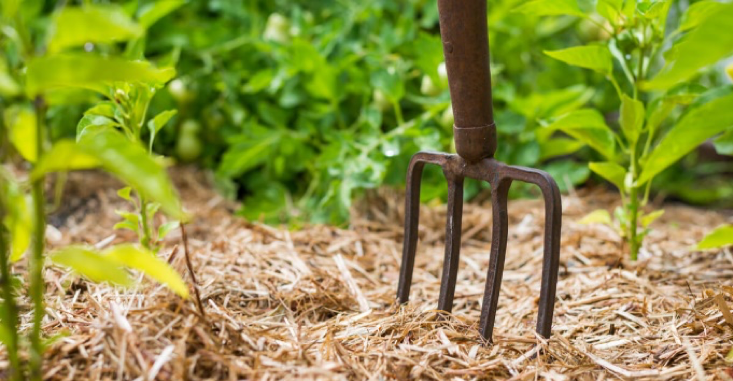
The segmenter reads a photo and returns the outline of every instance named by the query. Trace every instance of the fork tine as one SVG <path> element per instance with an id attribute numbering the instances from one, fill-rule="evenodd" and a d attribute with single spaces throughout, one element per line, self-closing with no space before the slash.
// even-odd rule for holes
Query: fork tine
<path id="1" fill-rule="evenodd" d="M 545 338 L 550 338 L 558 276 L 562 214 L 561 197 L 559 189 L 555 181 L 548 173 L 535 169 L 509 165 L 506 169 L 506 176 L 512 179 L 537 185 L 541 189 L 545 204 L 545 223 L 543 265 L 538 315 L 536 331 Z"/>
<path id="2" fill-rule="evenodd" d="M 440 310 L 448 312 L 452 312 L 459 262 L 461 239 L 462 216 L 463 202 L 463 191 L 464 177 L 447 172 L 445 173 L 448 184 L 447 216 L 445 256 L 444 259 L 438 308 Z"/>
<path id="3" fill-rule="evenodd" d="M 415 259 L 418 234 L 420 195 L 421 178 L 425 163 L 417 159 L 417 154 L 411 162 L 408 168 L 406 187 L 405 224 L 403 251 L 398 287 L 397 297 L 400 303 L 406 303 L 409 299 L 411 285 Z"/>
<path id="4" fill-rule="evenodd" d="M 491 343 L 498 302 L 499 293 L 503 274 L 508 234 L 508 215 L 507 210 L 508 192 L 511 185 L 511 179 L 499 179 L 496 184 L 492 184 L 492 210 L 493 218 L 492 239 L 490 260 L 482 306 L 480 321 L 480 335 Z"/>
<path id="5" fill-rule="evenodd" d="M 558 278 L 562 215 L 561 197 L 559 189 L 555 181 L 548 175 L 542 177 L 540 182 L 535 183 L 541 188 L 545 203 L 545 226 L 543 267 L 541 280 L 542 284 L 540 293 L 539 308 L 537 324 L 537 332 L 545 338 L 550 338 L 552 324 L 557 283 Z"/>

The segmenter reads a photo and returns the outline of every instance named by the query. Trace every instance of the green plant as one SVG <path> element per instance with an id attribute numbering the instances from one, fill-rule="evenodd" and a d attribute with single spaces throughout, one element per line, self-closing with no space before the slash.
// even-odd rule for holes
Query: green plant
<path id="1" fill-rule="evenodd" d="M 698 1 L 682 15 L 678 28 L 666 34 L 667 19 L 672 1 L 599 0 L 594 10 L 606 20 L 601 24 L 590 12 L 583 12 L 575 0 L 560 1 L 536 0 L 522 6 L 518 11 L 542 15 L 570 15 L 592 20 L 607 32 L 608 38 L 598 43 L 545 52 L 551 57 L 571 65 L 592 70 L 604 76 L 614 87 L 621 103 L 616 128 L 609 127 L 603 115 L 594 109 L 579 109 L 548 121 L 542 130 L 548 135 L 560 131 L 592 148 L 603 157 L 603 161 L 590 163 L 590 169 L 620 189 L 623 205 L 614 212 L 616 223 L 630 246 L 631 259 L 635 260 L 650 225 L 663 211 L 652 211 L 646 214 L 641 210 L 647 205 L 652 179 L 709 138 L 715 137 L 733 125 L 733 88 L 726 86 L 709 89 L 695 77 L 699 70 L 715 63 L 733 53 L 733 38 L 726 28 L 733 23 L 733 4 L 710 1 Z M 611 222 L 611 217 L 601 212 L 594 215 L 597 221 Z"/>
<path id="2" fill-rule="evenodd" d="M 242 216 L 272 222 L 308 221 L 342 223 L 348 219 L 351 200 L 367 190 L 385 185 L 403 187 L 406 167 L 412 154 L 423 149 L 450 151 L 452 144 L 452 117 L 437 20 L 437 3 L 433 1 L 289 1 L 250 1 L 242 8 L 227 2 L 192 2 L 150 29 L 152 39 L 147 51 L 156 52 L 180 49 L 179 71 L 181 77 L 167 86 L 167 91 L 156 98 L 151 107 L 162 110 L 177 106 L 181 113 L 157 142 L 159 150 L 185 161 L 194 160 L 215 170 L 217 182 L 227 195 L 243 198 Z M 590 173 L 587 166 L 568 156 L 582 146 L 567 139 L 547 142 L 537 135 L 540 120 L 582 107 L 582 101 L 601 93 L 592 83 L 576 86 L 584 75 L 564 68 L 563 63 L 539 61 L 543 47 L 550 50 L 573 40 L 577 34 L 569 22 L 512 13 L 521 0 L 489 0 L 496 112 L 500 138 L 499 158 L 515 164 L 541 166 L 559 175 L 561 187 L 582 183 Z M 439 173 L 428 169 L 423 190 L 424 201 L 445 196 L 445 183 Z M 467 182 L 466 196 L 470 198 L 483 187 L 479 182 Z M 565 70 L 565 76 L 550 74 L 555 70 Z"/>
<path id="3" fill-rule="evenodd" d="M 51 143 L 46 125 L 49 107 L 62 107 L 77 99 L 96 99 L 94 93 L 109 94 L 120 86 L 161 86 L 173 76 L 174 69 L 156 69 L 147 61 L 124 59 L 114 54 L 114 43 L 129 40 L 128 52 L 131 56 L 144 42 L 144 28 L 171 9 L 171 2 L 138 10 L 136 23 L 121 8 L 111 5 L 62 6 L 49 19 L 38 2 L 2 1 L 2 47 L 5 53 L 0 73 L 1 106 L 3 115 L 0 132 L 3 161 L 13 158 L 9 146 L 33 167 L 27 180 L 19 181 L 4 170 L 0 174 L 0 213 L 2 220 L 0 231 L 0 283 L 2 287 L 2 303 L 0 307 L 0 340 L 12 353 L 9 357 L 12 369 L 9 374 L 12 379 L 41 379 L 43 351 L 48 342 L 42 338 L 41 322 L 45 313 L 43 268 L 47 257 L 55 264 L 69 268 L 92 280 L 122 285 L 133 284 L 127 269 L 136 269 L 164 284 L 183 297 L 188 297 L 188 290 L 181 278 L 168 264 L 146 248 L 127 245 L 115 246 L 102 252 L 92 248 L 74 246 L 58 250 L 49 256 L 45 255 L 46 203 L 44 192 L 45 176 L 51 172 L 101 167 L 134 187 L 140 196 L 159 204 L 162 209 L 175 218 L 185 218 L 179 200 L 163 166 L 142 147 L 112 128 L 84 128 L 78 141 L 61 140 Z M 30 246 L 28 278 L 29 295 L 33 306 L 33 318 L 27 342 L 29 363 L 28 372 L 20 361 L 19 350 L 27 348 L 20 332 L 15 295 L 25 286 L 13 272 L 13 264 L 20 259 Z M 103 54 L 82 52 L 78 49 L 94 50 L 96 43 L 104 50 Z"/>
<path id="4" fill-rule="evenodd" d="M 708 234 L 700 241 L 696 247 L 696 249 L 700 250 L 709 249 L 716 249 L 725 247 L 733 245 L 733 225 L 729 224 L 725 224 L 718 227 Z"/>

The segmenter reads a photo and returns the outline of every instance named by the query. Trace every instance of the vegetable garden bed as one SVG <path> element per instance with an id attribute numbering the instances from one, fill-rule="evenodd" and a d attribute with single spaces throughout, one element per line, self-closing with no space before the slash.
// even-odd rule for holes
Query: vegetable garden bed
<path id="1" fill-rule="evenodd" d="M 698 253 L 690 249 L 707 231 L 730 219 L 732 215 L 669 204 L 657 228 L 650 233 L 638 263 L 628 263 L 618 234 L 605 226 L 576 223 L 588 210 L 615 207 L 617 198 L 601 189 L 581 190 L 563 198 L 564 212 L 560 276 L 552 337 L 547 343 L 534 334 L 541 268 L 542 214 L 540 201 L 513 201 L 510 206 L 510 238 L 493 345 L 485 345 L 476 331 L 489 256 L 491 216 L 489 202 L 465 205 L 463 247 L 453 315 L 442 320 L 435 311 L 443 253 L 444 207 L 424 207 L 411 302 L 402 308 L 394 304 L 402 243 L 403 195 L 382 191 L 355 209 L 350 229 L 314 225 L 294 231 L 245 222 L 231 213 L 236 207 L 211 191 L 202 172 L 178 168 L 174 174 L 187 208 L 197 217 L 188 227 L 189 247 L 206 315 L 201 315 L 194 299 L 183 301 L 164 287 L 150 282 L 129 290 L 84 281 L 76 275 L 48 267 L 44 335 L 57 338 L 48 351 L 43 375 L 50 379 L 132 379 L 140 377 L 163 379 L 327 379 L 431 378 L 596 379 L 600 377 L 656 378 L 733 377 L 733 372 L 725 358 L 732 346 L 733 254 L 730 249 Z M 82 241 L 100 246 L 133 240 L 135 236 L 108 236 L 117 218 L 113 211 L 125 205 L 114 193 L 114 180 L 96 172 L 73 173 L 67 186 L 68 202 L 48 220 L 58 227 L 46 236 L 54 247 Z M 178 271 L 187 272 L 179 233 L 171 233 L 159 255 L 170 258 Z M 22 328 L 29 327 L 31 317 L 29 300 L 21 298 Z M 536 343 L 543 351 L 534 357 Z"/>

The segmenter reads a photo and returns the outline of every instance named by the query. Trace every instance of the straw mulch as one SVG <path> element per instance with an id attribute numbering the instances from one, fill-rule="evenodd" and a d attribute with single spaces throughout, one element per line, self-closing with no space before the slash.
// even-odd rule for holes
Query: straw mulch
<path id="1" fill-rule="evenodd" d="M 236 206 L 212 192 L 202 173 L 187 169 L 174 171 L 188 209 L 198 217 L 188 228 L 190 250 L 203 302 L 203 315 L 193 300 L 181 300 L 165 288 L 145 279 L 137 289 L 122 289 L 90 283 L 57 267 L 46 270 L 48 314 L 43 328 L 47 336 L 66 334 L 48 349 L 44 377 L 58 380 L 105 379 L 496 379 L 600 379 L 605 378 L 732 379 L 733 370 L 725 358 L 733 345 L 733 283 L 733 254 L 731 250 L 696 252 L 689 249 L 708 230 L 733 218 L 729 214 L 665 204 L 666 213 L 649 236 L 640 262 L 626 262 L 620 237 L 609 227 L 577 224 L 579 217 L 596 208 L 612 209 L 618 202 L 614 195 L 602 190 L 583 190 L 564 197 L 561 267 L 552 339 L 545 341 L 534 334 L 540 280 L 543 210 L 539 201 L 510 202 L 510 238 L 493 345 L 483 342 L 476 331 L 489 256 L 491 221 L 490 203 L 465 205 L 462 255 L 453 314 L 443 319 L 435 311 L 442 265 L 445 209 L 423 206 L 418 253 L 410 303 L 402 307 L 394 304 L 401 253 L 403 196 L 384 192 L 357 207 L 349 230 L 317 225 L 294 231 L 245 222 L 233 214 Z M 52 247 L 81 242 L 102 245 L 135 240 L 133 236 L 111 229 L 117 219 L 112 210 L 126 207 L 114 194 L 118 184 L 97 173 L 73 174 L 67 187 L 68 202 L 49 220 L 59 228 L 48 234 Z M 173 256 L 173 265 L 182 273 L 187 273 L 179 233 L 170 236 L 161 256 Z M 30 317 L 28 301 L 22 300 L 26 328 Z"/>

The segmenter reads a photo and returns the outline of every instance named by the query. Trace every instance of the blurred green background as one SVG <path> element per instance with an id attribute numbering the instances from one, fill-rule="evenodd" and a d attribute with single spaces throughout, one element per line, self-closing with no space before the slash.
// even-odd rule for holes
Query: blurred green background
<path id="1" fill-rule="evenodd" d="M 185 3 L 153 25 L 146 34 L 145 56 L 153 62 L 174 63 L 179 75 L 154 97 L 151 114 L 171 108 L 179 109 L 170 126 L 162 131 L 154 147 L 157 152 L 212 170 L 220 192 L 243 201 L 242 216 L 272 223 L 301 221 L 342 223 L 347 220 L 352 200 L 367 191 L 384 185 L 402 187 L 410 156 L 420 150 L 452 151 L 452 116 L 439 34 L 436 0 L 288 0 L 198 0 Z M 612 86 L 600 74 L 572 67 L 542 53 L 603 39 L 605 31 L 597 23 L 571 16 L 537 17 L 515 12 L 523 0 L 488 0 L 494 106 L 499 137 L 498 160 L 545 169 L 554 176 L 563 190 L 596 181 L 586 164 L 597 155 L 573 140 L 555 136 L 549 139 L 535 134 L 542 122 L 584 106 L 600 109 L 609 121 L 616 121 L 619 105 Z M 721 160 L 702 148 L 656 178 L 653 193 L 701 205 L 732 205 L 731 161 Z M 89 105 L 83 98 L 78 104 L 55 106 L 49 111 L 54 138 L 73 136 L 78 120 Z M 422 200 L 441 199 L 446 191 L 442 174 L 437 170 L 426 172 Z M 700 76 L 697 87 L 711 88 L 730 81 L 720 66 Z M 43 29 L 47 19 L 64 2 L 39 2 L 40 15 L 29 28 Z M 690 2 L 675 1 L 668 22 L 676 23 Z M 114 2 L 133 13 L 152 1 Z M 466 184 L 466 197 L 474 196 L 485 187 L 476 181 Z M 513 197 L 532 196 L 532 188 L 514 186 Z M 579 1 L 587 12 L 595 8 L 594 0 Z"/>

